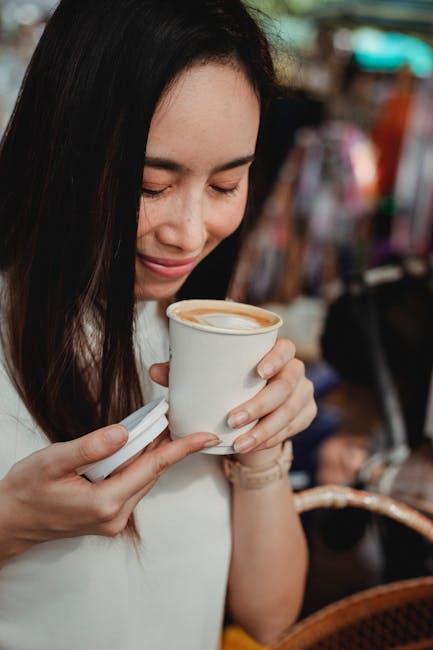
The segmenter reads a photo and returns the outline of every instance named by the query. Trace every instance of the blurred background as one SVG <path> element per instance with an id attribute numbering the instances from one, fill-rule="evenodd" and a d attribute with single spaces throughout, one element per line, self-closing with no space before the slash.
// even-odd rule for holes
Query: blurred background
<path id="1" fill-rule="evenodd" d="M 433 518 L 433 300 L 432 247 L 433 235 L 433 0 L 249 0 L 271 39 L 281 89 L 270 110 L 261 141 L 259 161 L 255 168 L 254 208 L 242 233 L 207 263 L 205 281 L 191 278 L 184 295 L 219 296 L 271 307 L 284 318 L 284 335 L 293 340 L 315 386 L 320 411 L 314 424 L 295 440 L 295 463 L 291 476 L 295 490 L 325 484 L 351 485 L 395 496 Z M 401 578 L 433 573 L 432 550 L 412 533 L 363 513 L 349 511 L 307 515 L 304 520 L 311 549 L 311 567 L 304 614 L 360 589 Z M 29 60 L 55 4 L 52 0 L 0 0 L 0 134 L 6 128 Z"/>

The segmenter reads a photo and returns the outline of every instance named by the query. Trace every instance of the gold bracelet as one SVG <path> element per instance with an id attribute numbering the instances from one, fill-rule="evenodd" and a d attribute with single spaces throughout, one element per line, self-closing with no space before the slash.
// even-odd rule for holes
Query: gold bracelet
<path id="1" fill-rule="evenodd" d="M 260 489 L 276 481 L 287 477 L 290 468 L 293 460 L 293 449 L 291 440 L 287 440 L 284 444 L 280 455 L 271 462 L 258 468 L 250 467 L 225 455 L 223 462 L 223 467 L 224 473 L 229 482 L 242 488 L 247 489 Z"/>

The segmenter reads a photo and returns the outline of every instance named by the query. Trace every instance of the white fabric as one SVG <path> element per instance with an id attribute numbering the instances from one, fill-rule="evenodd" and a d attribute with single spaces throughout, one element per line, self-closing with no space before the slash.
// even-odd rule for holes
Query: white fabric
<path id="1" fill-rule="evenodd" d="M 216 457 L 197 453 L 167 472 L 136 509 L 136 518 L 143 542 L 139 557 L 130 542 L 122 537 L 111 539 L 95 536 L 58 540 L 41 544 L 8 562 L 0 572 L 0 650 L 216 650 L 219 646 L 230 554 L 230 527 L 229 490 Z M 0 367 L 0 479 L 15 462 L 50 443 L 35 425 L 4 371 Z M 136 335 L 143 361 L 143 387 L 149 401 L 164 394 L 164 390 L 147 379 L 147 369 L 150 364 L 168 359 L 168 343 L 165 324 L 157 314 L 156 302 L 140 307 Z"/>

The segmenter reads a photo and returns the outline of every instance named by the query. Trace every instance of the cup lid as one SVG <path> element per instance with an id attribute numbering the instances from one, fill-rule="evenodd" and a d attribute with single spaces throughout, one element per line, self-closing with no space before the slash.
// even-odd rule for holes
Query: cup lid
<path id="1" fill-rule="evenodd" d="M 166 417 L 168 410 L 168 402 L 164 399 L 156 400 L 144 406 L 128 416 L 119 423 L 127 428 L 129 434 L 128 439 L 124 446 L 112 455 L 104 459 L 80 468 L 79 474 L 84 475 L 93 482 L 97 482 L 103 480 L 117 468 L 143 449 L 160 435 L 168 427 L 168 421 Z"/>

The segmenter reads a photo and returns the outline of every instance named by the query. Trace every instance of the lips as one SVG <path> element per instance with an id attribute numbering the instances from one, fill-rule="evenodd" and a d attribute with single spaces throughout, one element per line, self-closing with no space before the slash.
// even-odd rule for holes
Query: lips
<path id="1" fill-rule="evenodd" d="M 181 260 L 165 259 L 142 255 L 138 253 L 137 258 L 144 267 L 160 277 L 171 279 L 181 278 L 187 275 L 192 271 L 198 260 L 198 256 L 191 259 Z"/>

